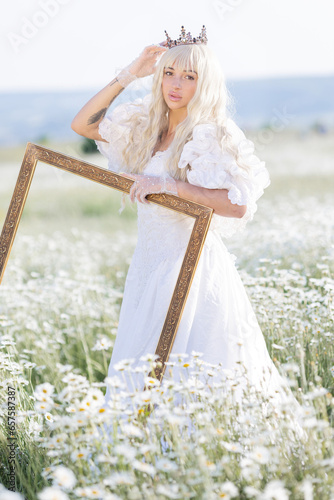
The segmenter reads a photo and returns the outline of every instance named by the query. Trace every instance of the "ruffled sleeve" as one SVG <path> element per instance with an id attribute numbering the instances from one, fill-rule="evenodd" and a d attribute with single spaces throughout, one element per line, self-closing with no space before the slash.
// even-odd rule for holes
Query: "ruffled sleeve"
<path id="1" fill-rule="evenodd" d="M 238 146 L 239 158 L 250 167 L 249 173 L 239 167 L 234 158 L 230 153 L 223 151 L 216 137 L 216 127 L 214 123 L 200 124 L 194 127 L 192 139 L 185 144 L 178 164 L 179 168 L 186 168 L 189 163 L 190 167 L 187 172 L 187 178 L 190 184 L 211 189 L 228 189 L 228 197 L 233 204 L 247 205 L 247 210 L 242 218 L 223 217 L 213 213 L 211 229 L 218 229 L 224 238 L 229 238 L 235 233 L 243 230 L 249 220 L 252 220 L 257 209 L 256 201 L 262 196 L 265 188 L 269 186 L 270 182 L 269 174 L 265 166 L 265 162 L 254 155 L 254 143 L 246 138 L 242 131 L 230 118 L 227 122 L 228 131 L 232 134 L 232 141 Z"/>
<path id="2" fill-rule="evenodd" d="M 128 102 L 120 104 L 114 108 L 111 112 L 104 117 L 99 124 L 98 130 L 102 138 L 109 142 L 95 140 L 98 149 L 101 154 L 108 159 L 108 169 L 118 172 L 122 169 L 122 151 L 126 145 L 129 139 L 130 128 L 127 122 L 131 115 L 140 111 L 144 116 L 147 115 L 149 103 L 151 99 L 151 94 L 147 94 L 144 98 L 138 98 L 132 102 Z"/>

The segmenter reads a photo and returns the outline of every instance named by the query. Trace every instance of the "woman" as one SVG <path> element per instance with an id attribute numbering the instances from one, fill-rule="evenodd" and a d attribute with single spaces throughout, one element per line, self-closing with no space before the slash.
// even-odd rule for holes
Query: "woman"
<path id="1" fill-rule="evenodd" d="M 118 375 L 119 362 L 130 357 L 134 368 L 139 367 L 147 354 L 155 351 L 194 221 L 189 217 L 149 202 L 145 196 L 151 193 L 168 192 L 212 208 L 214 214 L 172 349 L 171 360 L 176 353 L 202 353 L 202 361 L 220 365 L 229 374 L 244 362 L 250 383 L 266 394 L 285 399 L 286 393 L 281 387 L 283 381 L 269 356 L 263 336 L 232 256 L 221 239 L 241 230 L 257 210 L 256 202 L 270 182 L 264 163 L 253 154 L 253 144 L 227 115 L 228 94 L 219 62 L 205 42 L 199 38 L 196 43 L 183 43 L 170 47 L 167 42 L 146 47 L 136 59 L 82 108 L 72 122 L 72 128 L 81 135 L 95 140 L 99 150 L 109 161 L 109 168 L 135 180 L 130 192 L 131 201 L 136 201 L 138 208 L 138 240 L 126 280 L 118 330 L 109 368 L 108 376 Z M 130 103 L 120 104 L 107 116 L 108 107 L 132 80 L 154 74 L 151 94 Z M 139 370 L 137 379 L 128 378 L 129 390 L 134 386 L 144 388 L 144 375 Z M 105 403 L 111 398 L 108 387 Z M 236 398 L 243 398 L 241 392 L 236 391 Z M 163 382 L 170 372 L 166 370 Z"/>

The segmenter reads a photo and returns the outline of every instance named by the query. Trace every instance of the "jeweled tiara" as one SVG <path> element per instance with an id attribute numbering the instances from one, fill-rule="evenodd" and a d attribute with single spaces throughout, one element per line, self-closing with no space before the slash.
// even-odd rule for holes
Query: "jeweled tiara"
<path id="1" fill-rule="evenodd" d="M 181 26 L 181 33 L 178 39 L 176 40 L 172 40 L 167 33 L 166 29 L 165 31 L 166 36 L 167 38 L 167 44 L 168 48 L 172 48 L 172 47 L 180 45 L 193 44 L 198 44 L 202 43 L 207 44 L 208 39 L 207 38 L 205 25 L 203 25 L 200 35 L 197 38 L 192 36 L 190 32 L 186 33 L 184 26 Z"/>

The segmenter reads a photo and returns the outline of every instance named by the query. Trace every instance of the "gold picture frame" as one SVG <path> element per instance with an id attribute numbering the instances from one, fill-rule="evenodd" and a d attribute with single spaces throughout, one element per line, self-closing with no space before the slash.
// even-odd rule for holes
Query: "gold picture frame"
<path id="1" fill-rule="evenodd" d="M 0 285 L 2 280 L 19 224 L 38 160 L 39 161 L 128 194 L 134 181 L 114 172 L 84 161 L 30 142 L 28 141 L 20 170 L 0 238 Z M 161 363 L 149 376 L 153 376 L 161 382 L 166 368 L 165 364 L 169 358 L 181 318 L 212 217 L 213 209 L 186 199 L 169 194 L 151 194 L 146 197 L 152 202 L 170 209 L 187 215 L 195 219 L 193 228 L 163 326 L 155 353 Z"/>

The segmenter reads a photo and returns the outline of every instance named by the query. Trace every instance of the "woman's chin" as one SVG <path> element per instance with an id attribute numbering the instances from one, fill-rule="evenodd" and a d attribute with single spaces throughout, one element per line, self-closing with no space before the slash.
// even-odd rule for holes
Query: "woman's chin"
<path id="1" fill-rule="evenodd" d="M 170 101 L 168 100 L 166 103 L 169 109 L 172 110 L 176 110 L 184 108 L 186 108 L 186 106 L 185 104 L 180 102 L 181 101 L 176 102 Z"/>

